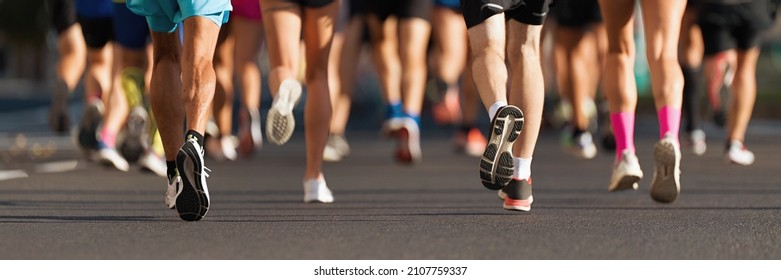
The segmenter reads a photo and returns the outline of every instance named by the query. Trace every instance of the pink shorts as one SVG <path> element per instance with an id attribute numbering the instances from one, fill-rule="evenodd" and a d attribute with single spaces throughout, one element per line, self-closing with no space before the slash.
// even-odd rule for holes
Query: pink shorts
<path id="1" fill-rule="evenodd" d="M 233 7 L 233 11 L 231 12 L 231 16 L 237 16 L 245 18 L 259 21 L 263 18 L 261 16 L 260 3 L 259 5 L 260 0 L 230 0 Z"/>

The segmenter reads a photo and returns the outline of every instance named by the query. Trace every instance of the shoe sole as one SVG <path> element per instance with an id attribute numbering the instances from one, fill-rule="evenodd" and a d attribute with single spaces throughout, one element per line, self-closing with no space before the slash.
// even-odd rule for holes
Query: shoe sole
<path id="1" fill-rule="evenodd" d="M 499 190 L 508 184 L 512 178 L 514 167 L 512 152 L 513 144 L 520 134 L 524 123 L 524 119 L 522 111 L 516 107 L 512 106 L 507 106 L 498 112 L 492 123 L 492 128 L 489 140 L 481 159 L 480 164 L 480 178 L 483 185 L 487 188 L 493 190 Z"/>
<path id="2" fill-rule="evenodd" d="M 67 86 L 62 80 L 58 80 L 57 88 L 52 96 L 52 99 L 49 116 L 49 121 L 50 127 L 54 132 L 62 134 L 67 132 L 70 125 L 70 121 L 68 113 L 68 99 Z"/>
<path id="3" fill-rule="evenodd" d="M 621 178 L 615 185 L 611 185 L 608 190 L 610 192 L 620 191 L 625 190 L 636 190 L 638 189 L 638 185 L 637 183 L 641 180 L 641 176 L 631 175 L 626 175 Z"/>
<path id="4" fill-rule="evenodd" d="M 179 172 L 180 172 L 182 192 L 176 197 L 176 209 L 181 219 L 188 221 L 196 221 L 200 220 L 205 216 L 209 209 L 209 197 L 207 188 L 202 175 L 195 175 L 201 170 L 196 170 L 196 166 L 203 166 L 197 151 L 192 144 L 187 143 L 178 151 L 176 163 Z M 189 178 L 190 175 L 196 176 L 201 178 Z"/>
<path id="5" fill-rule="evenodd" d="M 268 141 L 276 145 L 283 145 L 289 140 L 293 133 L 295 128 L 295 119 L 293 113 L 293 109 L 296 105 L 301 97 L 301 88 L 297 86 L 292 86 L 288 83 L 283 83 L 280 87 L 277 98 L 288 100 L 288 102 L 282 102 L 273 104 L 268 113 L 267 118 L 266 132 Z"/>
<path id="6" fill-rule="evenodd" d="M 531 210 L 531 206 L 533 202 L 533 196 L 530 196 L 529 199 L 525 200 L 515 200 L 507 198 L 504 199 L 504 201 L 503 208 L 507 210 L 520 211 L 522 211 L 527 212 Z"/>
<path id="7" fill-rule="evenodd" d="M 679 195 L 680 189 L 680 185 L 679 162 L 680 156 L 676 151 L 674 144 L 666 141 L 658 142 L 654 147 L 655 170 L 650 189 L 651 196 L 656 202 L 669 203 L 675 201 Z"/>
<path id="8" fill-rule="evenodd" d="M 126 136 L 124 141 L 120 147 L 120 153 L 130 162 L 137 162 L 146 150 L 148 146 L 147 141 L 148 137 L 149 125 L 148 117 L 145 112 L 141 113 L 138 108 L 135 108 L 128 117 L 126 127 Z"/>
<path id="9" fill-rule="evenodd" d="M 398 148 L 396 154 L 396 158 L 400 163 L 410 164 L 419 163 L 422 159 L 422 154 L 420 146 L 419 131 L 416 124 L 407 123 L 407 121 L 415 122 L 411 120 L 405 120 L 400 129 L 396 133 L 398 141 Z"/>
<path id="10" fill-rule="evenodd" d="M 83 151 L 88 152 L 96 150 L 98 145 L 97 135 L 97 131 L 101 121 L 102 115 L 101 105 L 97 103 L 92 103 L 86 108 L 80 122 L 77 139 L 80 146 Z"/>

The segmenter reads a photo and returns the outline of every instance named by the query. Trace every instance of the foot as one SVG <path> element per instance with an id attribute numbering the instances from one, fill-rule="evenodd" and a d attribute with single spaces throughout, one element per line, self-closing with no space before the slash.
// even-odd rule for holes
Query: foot
<path id="1" fill-rule="evenodd" d="M 495 117 L 493 118 L 489 140 L 480 162 L 480 179 L 485 187 L 492 190 L 497 190 L 501 189 L 511 181 L 514 167 L 512 152 L 513 145 L 519 136 L 523 127 L 524 119 L 522 111 L 519 108 L 512 105 L 502 107 L 498 110 Z"/>
<path id="2" fill-rule="evenodd" d="M 522 180 L 512 179 L 508 185 L 498 191 L 498 197 L 504 201 L 503 208 L 508 210 L 525 211 L 530 211 L 533 200 L 531 179 L 527 180 L 526 179 Z"/>
<path id="3" fill-rule="evenodd" d="M 736 140 L 732 140 L 729 144 L 727 149 L 725 153 L 725 162 L 732 163 L 744 166 L 752 165 L 755 160 L 755 156 L 754 153 L 747 149 L 742 142 Z"/>
<path id="4" fill-rule="evenodd" d="M 654 153 L 655 167 L 654 174 L 651 185 L 651 196 L 656 202 L 670 203 L 677 199 L 680 192 L 680 165 L 681 155 L 679 145 L 672 135 L 668 134 L 654 146 Z"/>
<path id="5" fill-rule="evenodd" d="M 106 145 L 99 141 L 99 147 L 100 147 L 95 155 L 95 161 L 99 162 L 107 166 L 113 167 L 121 171 L 125 172 L 129 171 L 129 164 L 127 160 L 121 156 L 119 152 L 114 148 L 107 147 Z"/>
<path id="6" fill-rule="evenodd" d="M 335 134 L 331 134 L 328 139 L 325 149 L 324 148 L 323 160 L 332 162 L 336 162 L 341 160 L 345 157 L 350 154 L 350 148 L 348 143 L 343 135 Z"/>
<path id="7" fill-rule="evenodd" d="M 60 80 L 57 84 L 57 88 L 53 94 L 51 104 L 49 115 L 49 125 L 53 132 L 60 133 L 66 133 L 70 126 L 70 121 L 67 104 L 68 98 L 68 91 L 66 83 Z"/>
<path id="8" fill-rule="evenodd" d="M 707 149 L 706 139 L 706 135 L 704 131 L 700 129 L 696 129 L 690 133 L 688 138 L 689 142 L 688 143 L 691 148 L 692 153 L 696 155 L 700 156 L 704 155 Z"/>
<path id="9" fill-rule="evenodd" d="M 638 182 L 643 178 L 643 173 L 640 167 L 638 159 L 634 153 L 629 150 L 624 150 L 618 163 L 614 166 L 609 187 L 608 189 L 610 192 L 622 190 L 634 190 L 638 189 Z"/>
<path id="10" fill-rule="evenodd" d="M 178 196 L 182 190 L 181 181 L 181 177 L 178 175 L 166 179 L 168 183 L 166 193 L 165 202 L 166 206 L 170 209 L 174 209 L 176 206 L 176 201 Z"/>
<path id="11" fill-rule="evenodd" d="M 209 209 L 210 201 L 206 178 L 209 175 L 206 173 L 207 169 L 204 164 L 204 150 L 192 136 L 187 136 L 192 138 L 187 140 L 178 152 L 176 162 L 178 171 L 181 177 L 182 185 L 182 189 L 176 199 L 176 209 L 181 219 L 188 221 L 196 221 L 200 220 L 205 216 Z"/>
<path id="12" fill-rule="evenodd" d="M 150 123 L 149 116 L 145 109 L 140 106 L 136 106 L 131 111 L 128 116 L 124 133 L 124 137 L 120 137 L 123 139 L 118 146 L 121 153 L 129 162 L 134 162 L 140 159 L 142 155 L 149 147 L 149 131 Z"/>
<path id="13" fill-rule="evenodd" d="M 149 171 L 157 175 L 162 177 L 166 177 L 167 173 L 167 167 L 165 161 L 161 157 L 156 154 L 150 149 L 142 155 L 138 160 L 138 164 L 140 165 L 141 169 L 145 171 Z"/>
<path id="14" fill-rule="evenodd" d="M 279 90 L 274 98 L 270 109 L 267 116 L 266 132 L 268 141 L 276 145 L 280 145 L 284 144 L 289 140 L 293 133 L 295 128 L 295 119 L 293 115 L 293 109 L 299 101 L 302 93 L 302 89 L 301 84 L 297 81 L 289 79 L 282 82 Z"/>
<path id="15" fill-rule="evenodd" d="M 411 118 L 401 118 L 401 126 L 395 134 L 397 141 L 396 160 L 401 163 L 410 164 L 419 163 L 422 159 L 422 153 L 420 145 L 420 131 L 417 122 Z"/>
<path id="16" fill-rule="evenodd" d="M 454 140 L 456 147 L 456 151 L 464 153 L 471 156 L 481 156 L 484 152 L 487 142 L 486 138 L 481 131 L 477 128 L 473 127 L 465 133 L 460 131 L 455 135 Z"/>
<path id="17" fill-rule="evenodd" d="M 321 178 L 316 179 L 304 180 L 304 202 L 309 203 L 313 202 L 328 203 L 333 203 L 334 199 L 330 190 L 327 186 L 325 180 Z"/>
<path id="18" fill-rule="evenodd" d="M 79 126 L 77 137 L 77 141 L 81 150 L 88 154 L 98 149 L 98 138 L 97 133 L 102 119 L 103 109 L 103 104 L 98 98 L 88 102 L 88 103 L 84 110 Z"/>
<path id="19" fill-rule="evenodd" d="M 590 132 L 584 132 L 574 135 L 566 132 L 567 135 L 564 141 L 564 147 L 566 151 L 575 157 L 581 159 L 592 159 L 596 157 L 597 153 L 597 149 L 593 141 L 593 138 Z"/>
<path id="20" fill-rule="evenodd" d="M 261 149 L 263 144 L 260 114 L 257 109 L 248 109 L 242 117 L 242 124 L 239 133 L 239 151 L 242 156 L 247 157 L 253 156 L 255 152 Z"/>

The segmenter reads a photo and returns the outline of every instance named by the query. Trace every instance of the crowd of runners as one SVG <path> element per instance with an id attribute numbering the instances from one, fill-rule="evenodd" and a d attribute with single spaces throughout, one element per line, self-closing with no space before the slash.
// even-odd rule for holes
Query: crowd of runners
<path id="1" fill-rule="evenodd" d="M 604 178 L 608 191 L 636 190 L 644 176 L 634 145 L 635 112 L 639 98 L 635 72 L 637 29 L 642 27 L 653 101 L 658 119 L 659 138 L 653 148 L 654 163 L 650 185 L 651 198 L 663 204 L 675 201 L 681 190 L 681 156 L 705 154 L 708 144 L 702 123 L 701 100 L 707 95 L 707 114 L 726 129 L 725 162 L 751 166 L 755 155 L 743 145 L 756 96 L 756 69 L 763 32 L 772 25 L 771 3 L 766 0 L 366 0 L 50 0 L 45 3 L 58 39 L 57 84 L 53 92 L 49 122 L 53 131 L 68 134 L 73 125 L 79 146 L 87 158 L 127 172 L 135 165 L 166 178 L 165 204 L 186 221 L 202 220 L 210 208 L 207 161 L 252 158 L 265 142 L 283 146 L 292 136 L 298 123 L 304 125 L 306 163 L 303 178 L 304 202 L 330 203 L 335 200 L 322 169 L 323 161 L 339 161 L 351 154 L 346 132 L 362 49 L 369 51 L 384 103 L 384 118 L 376 130 L 397 143 L 390 153 L 399 163 L 413 165 L 423 160 L 420 135 L 426 132 L 420 120 L 428 101 L 435 125 L 453 128 L 453 142 L 457 151 L 476 157 L 475 173 L 484 187 L 498 192 L 506 210 L 530 211 L 532 203 L 532 163 L 540 131 L 550 114 L 543 114 L 548 87 L 555 84 L 560 111 L 567 112 L 561 123 L 563 150 L 582 160 L 594 159 L 599 150 L 616 153 L 611 178 Z M 82 82 L 85 105 L 78 124 L 70 124 L 66 102 Z M 261 86 L 269 87 L 273 100 L 266 115 L 261 116 Z M 258 58 L 261 53 L 268 58 L 268 73 L 262 73 Z M 303 119 L 297 119 L 293 109 L 305 99 Z M 730 100 L 719 98 L 722 89 L 731 92 Z M 543 48 L 547 37 L 553 41 L 552 48 Z M 241 100 L 234 114 L 234 98 Z M 261 85 L 261 76 L 267 77 L 267 85 Z M 684 135 L 679 141 L 682 118 Z M 486 114 L 491 123 L 481 123 Z"/>

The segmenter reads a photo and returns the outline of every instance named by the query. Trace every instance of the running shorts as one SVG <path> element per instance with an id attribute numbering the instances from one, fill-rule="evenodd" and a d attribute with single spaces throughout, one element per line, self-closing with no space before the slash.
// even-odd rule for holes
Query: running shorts
<path id="1" fill-rule="evenodd" d="M 113 19 L 110 15 L 109 17 L 95 18 L 77 16 L 77 20 L 81 26 L 82 31 L 87 47 L 92 48 L 102 48 L 110 41 L 114 41 Z"/>
<path id="2" fill-rule="evenodd" d="M 259 0 L 230 0 L 233 7 L 233 12 L 231 13 L 235 16 L 256 21 L 262 21 L 261 10 Z"/>
<path id="3" fill-rule="evenodd" d="M 392 15 L 398 17 L 399 19 L 418 18 L 428 20 L 433 6 L 433 0 L 363 0 L 368 2 L 366 2 L 368 13 L 375 15 L 381 20 L 383 21 Z"/>
<path id="4" fill-rule="evenodd" d="M 320 8 L 325 6 L 334 2 L 336 0 L 285 0 L 283 1 L 294 3 L 300 5 L 301 7 L 308 8 Z"/>
<path id="5" fill-rule="evenodd" d="M 542 25 L 553 3 L 553 0 L 461 0 L 461 6 L 463 15 L 468 29 L 483 22 L 490 17 L 502 12 L 488 7 L 501 7 L 507 21 L 511 20 L 515 20 L 522 23 L 532 25 Z"/>
<path id="6" fill-rule="evenodd" d="M 711 56 L 730 49 L 747 50 L 759 46 L 762 38 L 762 33 L 772 25 L 768 3 L 767 0 L 755 0 L 749 3 L 733 4 L 700 3 L 699 11 L 698 22 L 702 31 L 705 53 L 706 56 Z"/>
<path id="7" fill-rule="evenodd" d="M 75 9 L 73 0 L 49 0 L 47 4 L 51 14 L 51 23 L 55 28 L 58 34 L 60 34 L 77 22 L 76 17 Z"/>
<path id="8" fill-rule="evenodd" d="M 180 23 L 189 17 L 198 16 L 205 17 L 220 26 L 228 21 L 230 12 L 232 8 L 229 0 L 127 0 L 127 6 L 132 12 L 145 17 L 151 30 L 155 32 L 164 32 L 171 33 L 175 31 Z"/>
<path id="9" fill-rule="evenodd" d="M 147 25 L 146 19 L 142 16 L 137 15 L 130 11 L 124 3 L 115 3 L 114 12 L 114 33 L 115 41 L 124 48 L 135 50 L 143 50 L 145 47 L 149 39 L 149 28 Z"/>
<path id="10" fill-rule="evenodd" d="M 577 28 L 575 27 L 584 27 L 594 23 L 598 23 L 602 22 L 602 18 L 598 0 L 557 0 L 555 9 L 552 9 L 552 13 L 560 26 Z"/>

